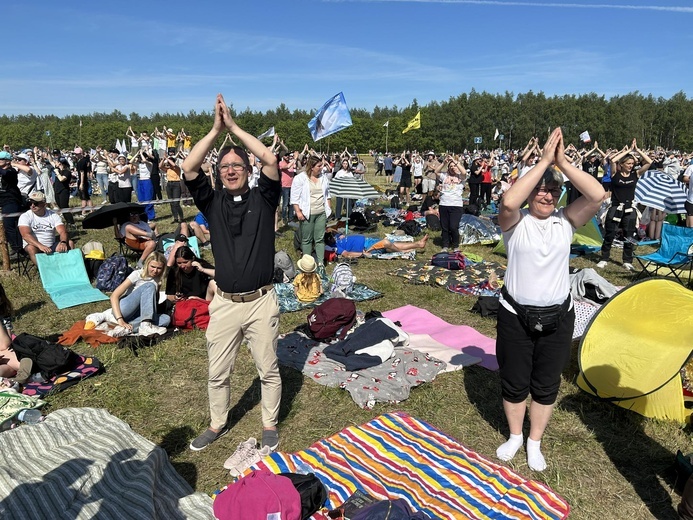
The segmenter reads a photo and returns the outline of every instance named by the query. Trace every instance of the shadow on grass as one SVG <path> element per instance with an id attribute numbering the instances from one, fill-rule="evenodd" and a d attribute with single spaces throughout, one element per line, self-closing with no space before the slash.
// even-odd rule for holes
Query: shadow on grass
<path id="1" fill-rule="evenodd" d="M 46 301 L 37 301 L 39 302 L 34 302 L 24 305 L 18 309 L 15 309 L 15 316 L 19 317 L 32 312 L 40 309 L 46 305 Z"/>
<path id="2" fill-rule="evenodd" d="M 484 420 L 493 428 L 507 436 L 509 433 L 503 410 L 499 373 L 491 371 L 481 367 L 473 365 L 464 369 L 464 376 L 463 380 L 465 388 L 469 401 L 473 405 Z"/>
<path id="3" fill-rule="evenodd" d="M 193 489 L 196 489 L 198 476 L 197 468 L 195 464 L 188 462 L 177 462 L 173 459 L 188 449 L 189 439 L 194 438 L 196 432 L 189 426 L 182 426 L 171 430 L 163 437 L 159 445 L 167 453 L 172 464 L 177 473 L 183 477 Z"/>
<path id="4" fill-rule="evenodd" d="M 279 369 L 282 382 L 282 394 L 278 420 L 280 424 L 289 416 L 293 405 L 293 401 L 300 391 L 303 384 L 303 374 L 294 369 L 280 365 Z M 236 404 L 230 411 L 228 417 L 227 426 L 231 429 L 239 422 L 244 415 L 261 402 L 261 387 L 259 377 L 256 377 L 245 391 Z"/>
<path id="5" fill-rule="evenodd" d="M 617 470 L 629 483 L 653 516 L 659 519 L 678 517 L 671 501 L 669 491 L 660 483 L 660 478 L 673 486 L 671 467 L 676 455 L 648 436 L 644 428 L 645 418 L 637 413 L 619 408 L 614 405 L 585 394 L 567 395 L 559 401 L 558 406 L 580 418 L 594 435 Z M 604 377 L 618 382 L 618 372 L 614 367 L 606 366 L 592 367 L 587 377 L 590 381 L 597 381 Z M 622 395 L 640 395 L 638 391 L 627 388 L 618 388 Z"/>

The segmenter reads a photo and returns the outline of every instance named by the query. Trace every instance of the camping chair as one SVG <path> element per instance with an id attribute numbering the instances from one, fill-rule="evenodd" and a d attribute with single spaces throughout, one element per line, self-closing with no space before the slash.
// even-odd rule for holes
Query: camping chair
<path id="1" fill-rule="evenodd" d="M 26 276 L 30 281 L 33 277 L 33 273 L 38 270 L 35 265 L 32 261 L 28 253 L 23 249 L 18 249 L 17 252 L 17 256 L 15 262 L 20 276 Z"/>
<path id="2" fill-rule="evenodd" d="M 113 227 L 114 231 L 114 235 L 115 239 L 118 243 L 119 249 L 119 255 L 123 256 L 132 255 L 138 261 L 143 251 L 132 247 L 126 243 L 125 238 L 121 233 L 119 225 L 115 224 Z"/>
<path id="3" fill-rule="evenodd" d="M 648 255 L 635 255 L 643 270 L 637 275 L 636 280 L 648 276 L 668 276 L 673 274 L 677 281 L 684 285 L 679 273 L 683 274 L 683 270 L 688 269 L 688 280 L 686 284 L 690 284 L 693 266 L 693 228 L 680 227 L 664 223 L 661 234 L 661 244 L 658 250 Z M 659 274 L 662 269 L 664 274 Z"/>

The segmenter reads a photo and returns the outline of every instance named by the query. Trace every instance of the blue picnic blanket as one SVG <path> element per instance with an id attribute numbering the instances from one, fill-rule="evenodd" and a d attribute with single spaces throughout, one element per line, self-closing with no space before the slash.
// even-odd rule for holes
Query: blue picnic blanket
<path id="1" fill-rule="evenodd" d="M 87 275 L 81 251 L 78 248 L 64 253 L 36 254 L 37 264 L 43 287 L 57 307 L 61 309 L 98 301 L 104 301 L 109 299 L 106 295 L 92 286 Z"/>

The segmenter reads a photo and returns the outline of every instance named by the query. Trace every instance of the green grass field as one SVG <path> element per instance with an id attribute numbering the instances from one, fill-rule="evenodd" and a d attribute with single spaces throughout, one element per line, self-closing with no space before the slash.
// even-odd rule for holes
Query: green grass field
<path id="1" fill-rule="evenodd" d="M 247 349 L 242 349 L 232 381 L 234 405 L 231 415 L 232 432 L 200 453 L 188 450 L 188 443 L 209 424 L 206 384 L 207 363 L 204 334 L 195 330 L 137 352 L 106 344 L 95 350 L 81 342 L 74 350 L 96 355 L 106 367 L 106 372 L 47 399 L 46 413 L 64 407 L 101 407 L 130 424 L 136 432 L 163 446 L 179 473 L 197 490 L 208 494 L 231 480 L 222 464 L 242 440 L 261 435 L 259 380 Z M 648 419 L 596 400 L 580 391 L 573 383 L 577 373 L 577 343 L 570 364 L 565 371 L 557 405 L 542 446 L 549 468 L 541 474 L 528 470 L 523 449 L 510 465 L 523 476 L 544 481 L 570 502 L 573 519 L 613 519 L 676 518 L 675 509 L 680 497 L 672 490 L 673 481 L 666 472 L 679 448 L 685 453 L 693 451 L 689 432 L 671 424 Z M 378 405 L 372 410 L 361 410 L 345 391 L 318 385 L 294 370 L 282 366 L 283 394 L 280 416 L 281 450 L 290 452 L 298 450 L 349 425 L 362 423 L 386 411 L 401 410 L 427 421 L 491 460 L 507 433 L 501 406 L 498 374 L 476 367 L 438 376 L 434 382 L 413 389 L 409 399 L 396 405 Z M 353 268 L 359 281 L 385 294 L 382 298 L 357 304 L 360 310 L 386 310 L 408 304 L 425 308 L 451 323 L 468 325 L 495 338 L 495 321 L 469 312 L 476 298 L 452 294 L 443 288 L 408 284 L 402 279 L 386 274 L 404 261 L 360 260 Z M 36 274 L 31 281 L 13 272 L 0 278 L 16 309 L 15 330 L 54 338 L 89 313 L 106 308 L 107 302 L 58 311 L 43 290 Z M 75 237 L 79 246 L 90 240 L 101 240 L 110 254 L 118 249 L 111 230 L 87 231 L 78 230 Z M 626 285 L 631 279 L 619 264 L 609 264 L 604 275 L 615 285 Z M 282 315 L 281 330 L 286 333 L 305 321 L 308 310 Z M 161 231 L 173 231 L 169 206 L 161 205 L 156 208 Z M 292 248 L 292 233 L 287 230 L 277 241 L 277 249 L 286 249 L 296 261 L 299 256 Z M 503 263 L 505 259 L 491 253 L 492 246 L 471 246 L 463 249 Z M 434 232 L 425 252 L 416 257 L 421 262 L 440 249 L 439 234 Z M 593 267 L 591 259 L 572 260 L 575 267 Z M 368 175 L 369 182 L 381 185 L 383 177 Z M 197 209 L 188 206 L 185 217 L 193 217 Z M 620 250 L 614 250 L 614 258 L 620 259 Z M 212 260 L 210 251 L 204 251 L 205 258 Z M 222 260 L 215 267 L 225 268 Z"/>

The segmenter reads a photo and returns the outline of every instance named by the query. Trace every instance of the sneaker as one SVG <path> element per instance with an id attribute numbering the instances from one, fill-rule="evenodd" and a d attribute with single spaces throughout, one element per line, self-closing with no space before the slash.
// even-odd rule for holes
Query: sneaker
<path id="1" fill-rule="evenodd" d="M 634 266 L 630 263 L 623 263 L 623 267 L 628 271 L 633 271 L 635 270 Z"/>
<path id="2" fill-rule="evenodd" d="M 448 248 L 446 247 L 442 247 L 444 248 L 441 248 L 440 252 L 442 253 L 446 253 L 448 252 Z"/>
<path id="3" fill-rule="evenodd" d="M 264 449 L 264 447 L 269 447 L 271 451 L 275 451 L 279 444 L 279 438 L 278 431 L 274 430 L 264 429 L 263 432 L 261 445 Z"/>
<path id="4" fill-rule="evenodd" d="M 607 261 L 605 260 L 603 260 L 596 264 L 596 267 L 601 269 L 607 266 Z"/>
<path id="5" fill-rule="evenodd" d="M 162 335 L 166 333 L 167 329 L 164 327 L 157 326 L 152 323 L 147 321 L 143 321 L 140 325 L 137 333 L 141 336 L 145 336 Z"/>
<path id="6" fill-rule="evenodd" d="M 260 450 L 254 447 L 250 450 L 244 453 L 244 456 L 240 457 L 234 467 L 230 468 L 230 474 L 235 477 L 239 476 L 246 470 L 253 465 L 261 461 L 264 457 L 269 456 L 272 452 L 269 446 L 263 446 Z"/>
<path id="7" fill-rule="evenodd" d="M 20 360 L 19 364 L 19 368 L 14 379 L 16 383 L 23 385 L 30 379 L 33 366 L 33 360 L 27 357 Z"/>
<path id="8" fill-rule="evenodd" d="M 230 475 L 234 477 L 240 477 L 244 471 L 260 461 L 265 456 L 272 454 L 268 447 L 264 447 L 259 450 L 255 447 L 241 454 L 241 455 L 236 461 L 236 465 L 235 465 L 229 469 Z"/>
<path id="9" fill-rule="evenodd" d="M 219 432 L 215 432 L 209 428 L 199 436 L 190 443 L 190 449 L 194 451 L 199 451 L 207 447 L 213 442 L 227 433 L 229 430 L 225 425 Z"/>
<path id="10" fill-rule="evenodd" d="M 257 451 L 257 440 L 251 437 L 247 440 L 239 444 L 235 452 L 227 459 L 223 465 L 225 469 L 233 470 L 247 455 L 250 451 Z"/>
<path id="11" fill-rule="evenodd" d="M 131 330 L 123 326 L 117 326 L 107 332 L 107 335 L 116 338 L 125 336 L 130 334 Z"/>

